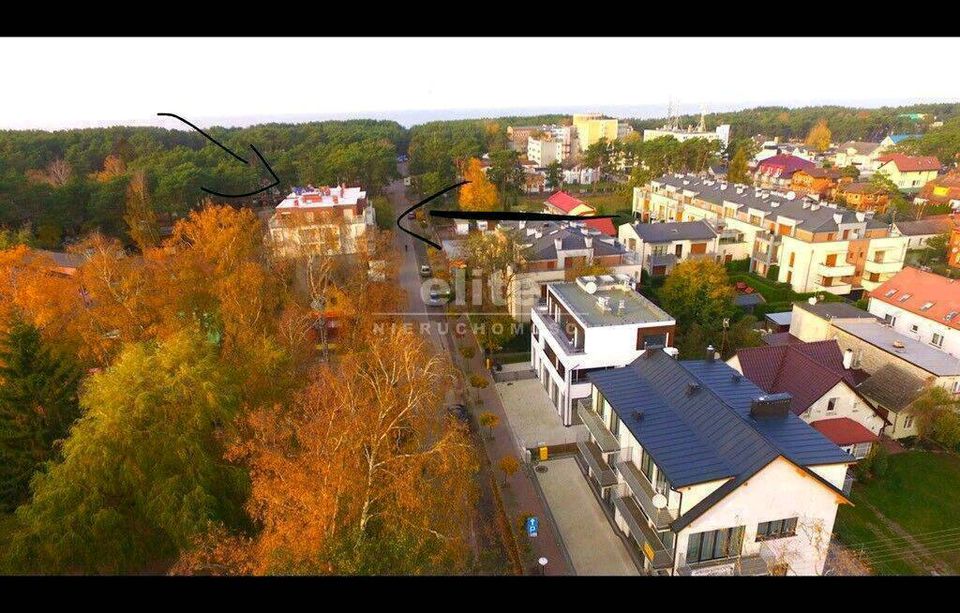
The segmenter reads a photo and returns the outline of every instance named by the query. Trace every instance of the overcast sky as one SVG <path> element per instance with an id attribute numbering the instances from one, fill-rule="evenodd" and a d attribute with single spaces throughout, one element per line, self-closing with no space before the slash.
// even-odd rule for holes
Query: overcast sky
<path id="1" fill-rule="evenodd" d="M 669 98 L 710 111 L 771 103 L 793 106 L 829 102 L 876 106 L 887 103 L 960 100 L 960 80 L 951 76 L 950 67 L 960 56 L 960 39 L 405 39 L 173 39 L 0 39 L 0 128 L 55 128 L 124 123 L 176 126 L 174 120 L 155 118 L 157 111 L 173 112 L 205 124 L 203 118 L 315 116 L 443 109 L 476 109 L 565 108 L 572 112 L 620 105 L 665 107 Z"/>

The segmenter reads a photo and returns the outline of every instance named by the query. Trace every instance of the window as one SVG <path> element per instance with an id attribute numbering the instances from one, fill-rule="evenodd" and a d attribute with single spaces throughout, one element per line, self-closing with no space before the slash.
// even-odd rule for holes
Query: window
<path id="1" fill-rule="evenodd" d="M 796 532 L 797 517 L 792 518 L 760 523 L 757 529 L 757 541 L 770 540 L 795 536 Z"/>
<path id="2" fill-rule="evenodd" d="M 935 303 L 936 302 L 928 301 L 923 304 L 920 309 L 922 311 L 926 311 L 933 307 Z"/>
<path id="3" fill-rule="evenodd" d="M 914 422 L 914 416 L 910 415 L 909 415 L 905 417 L 904 422 L 904 429 L 909 429 L 913 426 Z"/>
<path id="4" fill-rule="evenodd" d="M 913 294 L 907 293 L 906 293 L 899 298 L 899 302 L 904 302 L 908 300 L 912 295 Z"/>
<path id="5" fill-rule="evenodd" d="M 911 332 L 915 333 L 918 332 L 919 327 L 918 326 L 917 324 L 913 324 L 912 326 L 911 324 Z"/>
<path id="6" fill-rule="evenodd" d="M 829 413 L 835 412 L 838 401 L 838 398 L 834 397 L 828 400 L 828 403 L 826 408 L 826 412 Z"/>
<path id="7" fill-rule="evenodd" d="M 952 390 L 954 394 L 956 394 L 960 393 L 960 380 L 953 382 Z"/>
<path id="8" fill-rule="evenodd" d="M 789 266 L 794 266 L 796 253 L 791 251 L 789 259 Z"/>
<path id="9" fill-rule="evenodd" d="M 611 410 L 610 421 L 610 431 L 614 437 L 618 437 L 619 433 L 619 428 L 620 422 L 619 417 L 617 413 Z"/>
<path id="10" fill-rule="evenodd" d="M 938 347 L 942 348 L 944 338 L 942 334 L 934 333 L 932 337 L 931 344 Z"/>
<path id="11" fill-rule="evenodd" d="M 743 539 L 744 525 L 738 527 L 691 534 L 688 539 L 686 560 L 687 564 L 736 556 L 740 554 Z"/>
<path id="12" fill-rule="evenodd" d="M 654 464 L 652 458 L 645 449 L 642 451 L 641 466 L 641 471 L 648 480 L 648 481 L 652 482 L 652 477 Z"/>
<path id="13" fill-rule="evenodd" d="M 895 289 L 891 289 L 884 293 L 885 297 L 891 297 L 898 291 Z"/>
<path id="14" fill-rule="evenodd" d="M 884 324 L 888 325 L 892 327 L 896 325 L 897 317 L 888 313 L 884 315 Z"/>

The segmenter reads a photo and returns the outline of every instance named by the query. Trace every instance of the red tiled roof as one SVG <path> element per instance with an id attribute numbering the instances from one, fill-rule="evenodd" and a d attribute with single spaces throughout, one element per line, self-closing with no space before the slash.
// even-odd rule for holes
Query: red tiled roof
<path id="1" fill-rule="evenodd" d="M 762 336 L 762 340 L 768 345 L 774 346 L 797 343 L 802 343 L 802 340 L 788 332 L 782 332 L 778 333 L 771 333 Z"/>
<path id="2" fill-rule="evenodd" d="M 811 423 L 812 427 L 816 429 L 833 442 L 839 446 L 845 446 L 859 443 L 874 442 L 880 439 L 866 428 L 852 419 L 842 417 L 840 418 L 826 419 Z"/>
<path id="3" fill-rule="evenodd" d="M 562 191 L 558 191 L 550 196 L 546 201 L 549 204 L 567 213 L 571 212 L 575 207 L 586 204 L 584 202 Z"/>
<path id="4" fill-rule="evenodd" d="M 879 156 L 878 161 L 882 164 L 892 161 L 901 172 L 938 171 L 941 166 L 939 159 L 933 156 L 910 156 L 898 153 Z"/>
<path id="5" fill-rule="evenodd" d="M 766 392 L 771 393 L 788 392 L 791 396 L 791 410 L 799 416 L 837 384 L 844 380 L 852 389 L 859 383 L 856 372 L 843 368 L 843 356 L 838 343 L 834 340 L 807 343 L 789 343 L 741 349 L 737 354 L 743 374 Z"/>
<path id="6" fill-rule="evenodd" d="M 609 236 L 617 236 L 617 232 L 612 220 L 611 218 L 591 219 L 588 217 L 585 222 L 585 225 L 589 228 L 599 230 Z"/>
<path id="7" fill-rule="evenodd" d="M 925 272 L 912 267 L 905 267 L 893 277 L 882 284 L 870 293 L 870 297 L 955 329 L 960 329 L 960 282 L 929 272 Z M 928 303 L 933 303 L 926 309 L 922 309 Z"/>
<path id="8" fill-rule="evenodd" d="M 759 171 L 766 174 L 778 174 L 781 176 L 790 176 L 798 170 L 807 169 L 815 167 L 814 163 L 808 160 L 788 154 L 779 154 L 763 160 L 758 164 Z"/>

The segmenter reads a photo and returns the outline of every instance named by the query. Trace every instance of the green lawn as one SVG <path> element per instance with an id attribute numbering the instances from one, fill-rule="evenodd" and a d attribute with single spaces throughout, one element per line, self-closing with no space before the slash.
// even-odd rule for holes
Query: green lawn
<path id="1" fill-rule="evenodd" d="M 840 540 L 855 550 L 861 549 L 877 574 L 926 574 L 921 564 L 902 544 L 902 539 L 897 538 L 863 502 L 868 502 L 890 519 L 898 524 L 955 573 L 960 574 L 960 528 L 956 520 L 960 514 L 960 457 L 952 454 L 938 454 L 920 451 L 911 451 L 889 457 L 889 467 L 886 474 L 869 482 L 855 484 L 851 498 L 855 507 L 845 505 L 840 508 L 835 529 Z"/>

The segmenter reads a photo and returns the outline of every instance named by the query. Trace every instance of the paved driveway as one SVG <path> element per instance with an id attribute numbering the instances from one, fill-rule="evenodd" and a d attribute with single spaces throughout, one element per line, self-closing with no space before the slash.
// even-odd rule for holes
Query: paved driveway
<path id="1" fill-rule="evenodd" d="M 573 564 L 578 575 L 640 575 L 621 540 L 615 533 L 574 459 L 568 457 L 541 463 L 549 468 L 546 473 L 535 472 Z"/>
<path id="2" fill-rule="evenodd" d="M 553 445 L 576 442 L 578 432 L 586 436 L 585 426 L 581 425 L 566 427 L 562 424 L 560 417 L 538 379 L 524 379 L 515 381 L 497 383 L 496 386 L 506 412 L 510 426 L 515 438 L 527 448 L 536 447 L 543 443 Z"/>

